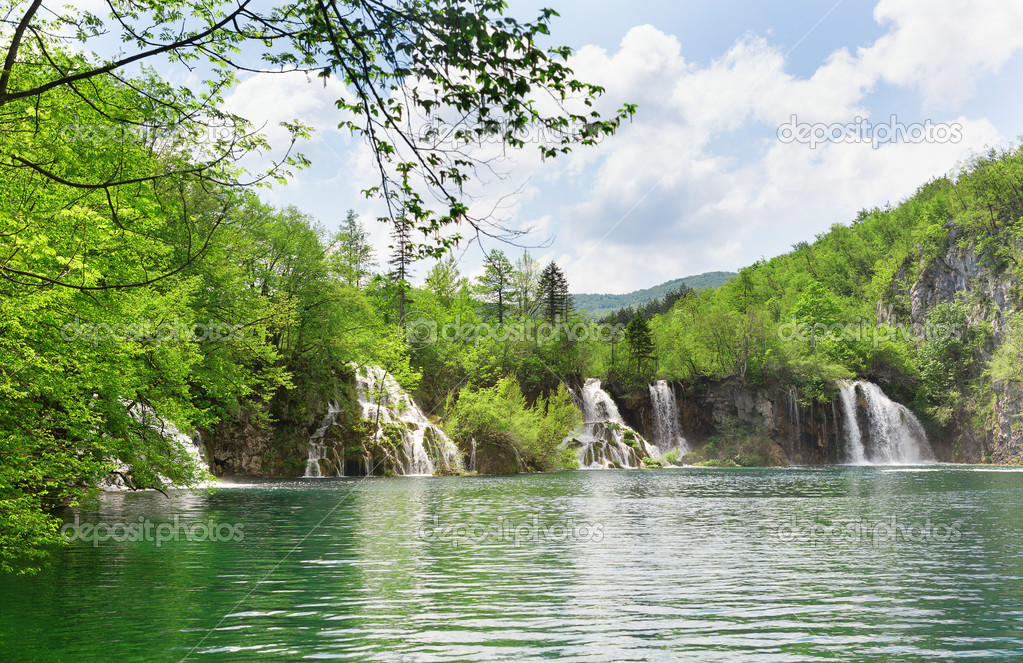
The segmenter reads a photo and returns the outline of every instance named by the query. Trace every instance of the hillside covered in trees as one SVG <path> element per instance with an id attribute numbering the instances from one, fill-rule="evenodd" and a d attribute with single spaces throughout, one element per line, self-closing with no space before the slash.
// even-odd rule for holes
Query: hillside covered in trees
<path id="1" fill-rule="evenodd" d="M 733 272 L 714 271 L 670 280 L 655 286 L 623 294 L 572 294 L 576 311 L 601 319 L 613 311 L 629 307 L 637 308 L 653 300 L 662 298 L 670 292 L 675 291 L 683 287 L 698 290 L 718 287 L 737 275 Z"/>

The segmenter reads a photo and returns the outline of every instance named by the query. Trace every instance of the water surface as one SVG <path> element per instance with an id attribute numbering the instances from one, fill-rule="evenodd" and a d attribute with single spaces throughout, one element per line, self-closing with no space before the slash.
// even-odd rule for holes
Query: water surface
<path id="1" fill-rule="evenodd" d="M 151 526 L 141 541 L 79 541 L 60 553 L 53 567 L 32 578 L 0 578 L 0 661 L 222 661 L 330 659 L 356 661 L 603 661 L 740 660 L 762 661 L 1008 659 L 1023 657 L 1023 472 L 932 465 L 926 468 L 819 468 L 581 472 L 508 477 L 299 480 L 228 485 L 215 493 L 179 491 L 170 499 L 154 493 L 106 495 L 98 512 L 79 514 L 79 525 L 102 524 Z M 175 523 L 190 530 L 177 529 L 177 540 L 166 540 Z M 204 527 L 221 534 L 204 538 Z"/>

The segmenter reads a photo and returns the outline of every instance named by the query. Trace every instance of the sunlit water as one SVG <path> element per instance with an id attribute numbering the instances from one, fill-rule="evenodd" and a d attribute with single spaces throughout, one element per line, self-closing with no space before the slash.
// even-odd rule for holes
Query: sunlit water
<path id="1" fill-rule="evenodd" d="M 391 661 L 515 661 L 549 659 L 584 661 L 750 660 L 757 661 L 1019 659 L 1023 652 L 1023 473 L 933 466 L 926 468 L 852 468 L 583 472 L 510 477 L 301 480 L 227 486 L 214 494 L 183 492 L 170 499 L 150 493 L 108 495 L 98 513 L 80 514 L 79 523 L 153 523 L 148 541 L 79 541 L 59 554 L 56 565 L 33 578 L 0 578 L 0 661 L 224 661 L 325 659 Z M 175 518 L 202 539 L 200 524 L 214 524 L 226 541 L 166 540 Z"/>

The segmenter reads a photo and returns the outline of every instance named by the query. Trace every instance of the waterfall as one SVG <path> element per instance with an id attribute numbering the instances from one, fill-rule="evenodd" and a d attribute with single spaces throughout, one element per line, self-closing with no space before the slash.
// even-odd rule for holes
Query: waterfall
<path id="1" fill-rule="evenodd" d="M 840 387 L 840 396 L 845 424 L 846 442 L 845 457 L 850 464 L 865 464 L 865 451 L 860 431 L 859 423 L 857 417 L 855 387 L 857 383 L 843 380 L 838 382 Z"/>
<path id="2" fill-rule="evenodd" d="M 659 458 L 661 453 L 657 446 L 650 444 L 637 432 L 626 425 L 614 401 L 602 388 L 600 379 L 590 378 L 585 381 L 582 391 L 574 395 L 582 412 L 584 421 L 582 431 L 566 439 L 566 444 L 579 447 L 579 462 L 582 469 L 641 468 L 643 457 Z"/>
<path id="3" fill-rule="evenodd" d="M 181 432 L 175 425 L 161 417 L 145 406 L 137 405 L 128 408 L 129 413 L 138 422 L 144 424 L 177 447 L 188 459 L 191 463 L 208 475 L 210 467 L 206 452 L 205 444 L 200 433 L 196 431 L 191 436 Z M 116 458 L 107 459 L 118 464 L 116 471 L 100 482 L 100 487 L 104 490 L 112 491 L 131 490 L 130 482 L 125 480 L 123 475 L 130 475 L 131 467 Z M 181 487 L 162 475 L 158 475 L 165 488 Z M 197 487 L 209 487 L 216 481 L 211 478 L 198 481 Z"/>
<path id="4" fill-rule="evenodd" d="M 388 372 L 377 366 L 355 367 L 357 398 L 363 419 L 370 424 L 370 434 L 364 445 L 368 448 L 362 459 L 367 475 L 373 474 L 379 464 L 381 471 L 388 470 L 401 475 L 431 475 L 440 470 L 462 472 L 462 462 L 456 445 L 424 414 L 411 397 Z M 323 424 L 310 438 L 305 476 L 311 478 L 322 477 L 324 468 L 328 469 L 327 476 L 341 476 L 344 471 L 344 458 L 339 457 L 336 446 L 324 442 L 323 438 L 330 426 L 336 425 L 340 404 L 330 403 Z M 375 465 L 371 459 L 379 459 Z"/>
<path id="5" fill-rule="evenodd" d="M 837 449 L 840 441 L 839 437 L 840 433 L 839 419 L 838 418 L 836 405 L 834 399 L 831 403 L 832 409 L 832 419 L 834 426 L 834 448 Z M 831 457 L 830 452 L 827 456 Z"/>
<path id="6" fill-rule="evenodd" d="M 789 415 L 791 424 L 791 428 L 794 434 L 793 447 L 793 453 L 801 449 L 801 406 L 797 389 L 794 386 L 789 392 Z"/>
<path id="7" fill-rule="evenodd" d="M 934 461 L 934 456 L 921 423 L 908 408 L 889 399 L 879 387 L 871 382 L 840 380 L 839 385 L 846 435 L 846 460 L 852 464 L 916 464 Z"/>
<path id="8" fill-rule="evenodd" d="M 689 452 L 689 447 L 687 441 L 682 433 L 676 398 L 673 389 L 666 380 L 660 380 L 649 386 L 649 390 L 653 413 L 653 422 L 657 447 L 661 450 L 677 449 L 682 453 Z"/>
<path id="9" fill-rule="evenodd" d="M 477 473 L 477 443 L 475 438 L 471 438 L 471 449 L 469 466 L 468 471 L 471 473 Z"/>
<path id="10" fill-rule="evenodd" d="M 339 404 L 333 401 L 328 401 L 328 411 L 320 426 L 310 437 L 308 445 L 308 456 L 304 476 L 311 478 L 323 478 L 323 465 L 328 467 L 328 475 L 344 476 L 344 466 L 343 459 L 338 458 L 336 449 L 330 448 L 323 442 L 323 438 L 330 427 L 336 424 L 337 416 L 340 411 Z"/>

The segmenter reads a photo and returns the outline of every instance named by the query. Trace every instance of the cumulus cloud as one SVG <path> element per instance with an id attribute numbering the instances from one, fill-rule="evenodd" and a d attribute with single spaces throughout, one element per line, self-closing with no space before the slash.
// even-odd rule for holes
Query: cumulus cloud
<path id="1" fill-rule="evenodd" d="M 986 118 L 962 114 L 962 104 L 971 99 L 977 78 L 994 75 L 1023 49 L 1023 4 L 1001 0 L 879 0 L 872 15 L 884 33 L 872 43 L 832 51 L 809 76 L 792 74 L 791 54 L 759 35 L 745 34 L 716 58 L 698 64 L 687 59 L 680 39 L 648 24 L 630 29 L 613 52 L 593 45 L 580 48 L 569 63 L 579 78 L 607 88 L 597 108 L 607 115 L 626 102 L 639 104 L 639 114 L 597 149 L 579 148 L 569 156 L 542 163 L 533 145 L 514 153 L 495 145 L 480 145 L 474 154 L 492 159 L 494 169 L 469 188 L 472 211 L 481 217 L 491 213 L 512 227 L 538 226 L 537 243 L 553 236 L 553 246 L 536 252 L 541 259 L 556 259 L 565 267 L 574 292 L 621 292 L 704 271 L 735 268 L 779 253 L 836 223 L 850 220 L 858 209 L 901 199 L 931 177 L 944 174 L 971 151 L 1003 142 L 1003 132 Z M 327 91 L 300 78 L 258 77 L 243 82 L 229 100 L 233 111 L 269 125 L 296 117 L 319 128 L 318 148 L 329 164 L 273 195 L 294 201 L 298 190 L 316 204 L 329 186 L 335 198 L 373 218 L 384 210 L 362 199 L 357 191 L 377 184 L 373 155 L 358 141 L 338 134 L 334 99 L 347 92 L 338 84 Z M 807 123 L 887 122 L 890 114 L 882 99 L 892 89 L 909 96 L 935 122 L 957 123 L 959 142 L 870 144 L 826 143 L 815 147 L 779 141 L 776 130 L 794 116 Z M 387 226 L 374 224 L 374 236 L 381 251 L 386 251 Z"/>
<path id="2" fill-rule="evenodd" d="M 558 245 L 568 249 L 568 276 L 576 291 L 625 291 L 712 269 L 732 269 L 784 251 L 797 241 L 810 239 L 833 223 L 849 221 L 858 209 L 903 198 L 928 179 L 945 173 L 970 152 L 1005 140 L 986 117 L 951 116 L 933 120 L 958 127 L 956 142 L 869 144 L 827 143 L 815 146 L 778 141 L 776 128 L 794 116 L 807 123 L 889 122 L 887 109 L 872 107 L 869 95 L 888 84 L 916 90 L 921 106 L 955 108 L 970 95 L 973 77 L 995 71 L 1023 46 L 1023 7 L 957 1 L 881 0 L 873 15 L 889 32 L 852 54 L 846 49 L 835 50 L 808 79 L 787 72 L 785 54 L 761 37 L 745 35 L 719 58 L 700 68 L 687 62 L 676 38 L 647 25 L 631 29 L 614 54 L 595 48 L 582 49 L 571 64 L 579 76 L 605 86 L 614 98 L 604 101 L 608 108 L 628 99 L 641 107 L 635 121 L 603 145 L 598 156 L 583 156 L 592 185 L 579 202 L 565 204 L 555 216 L 562 219 Z"/>
<path id="3" fill-rule="evenodd" d="M 874 11 L 875 20 L 890 28 L 890 32 L 858 53 L 864 69 L 890 83 L 914 88 L 920 91 L 929 107 L 957 107 L 971 95 L 977 78 L 997 71 L 1012 55 L 1023 47 L 1023 3 L 999 0 L 880 0 Z"/>

